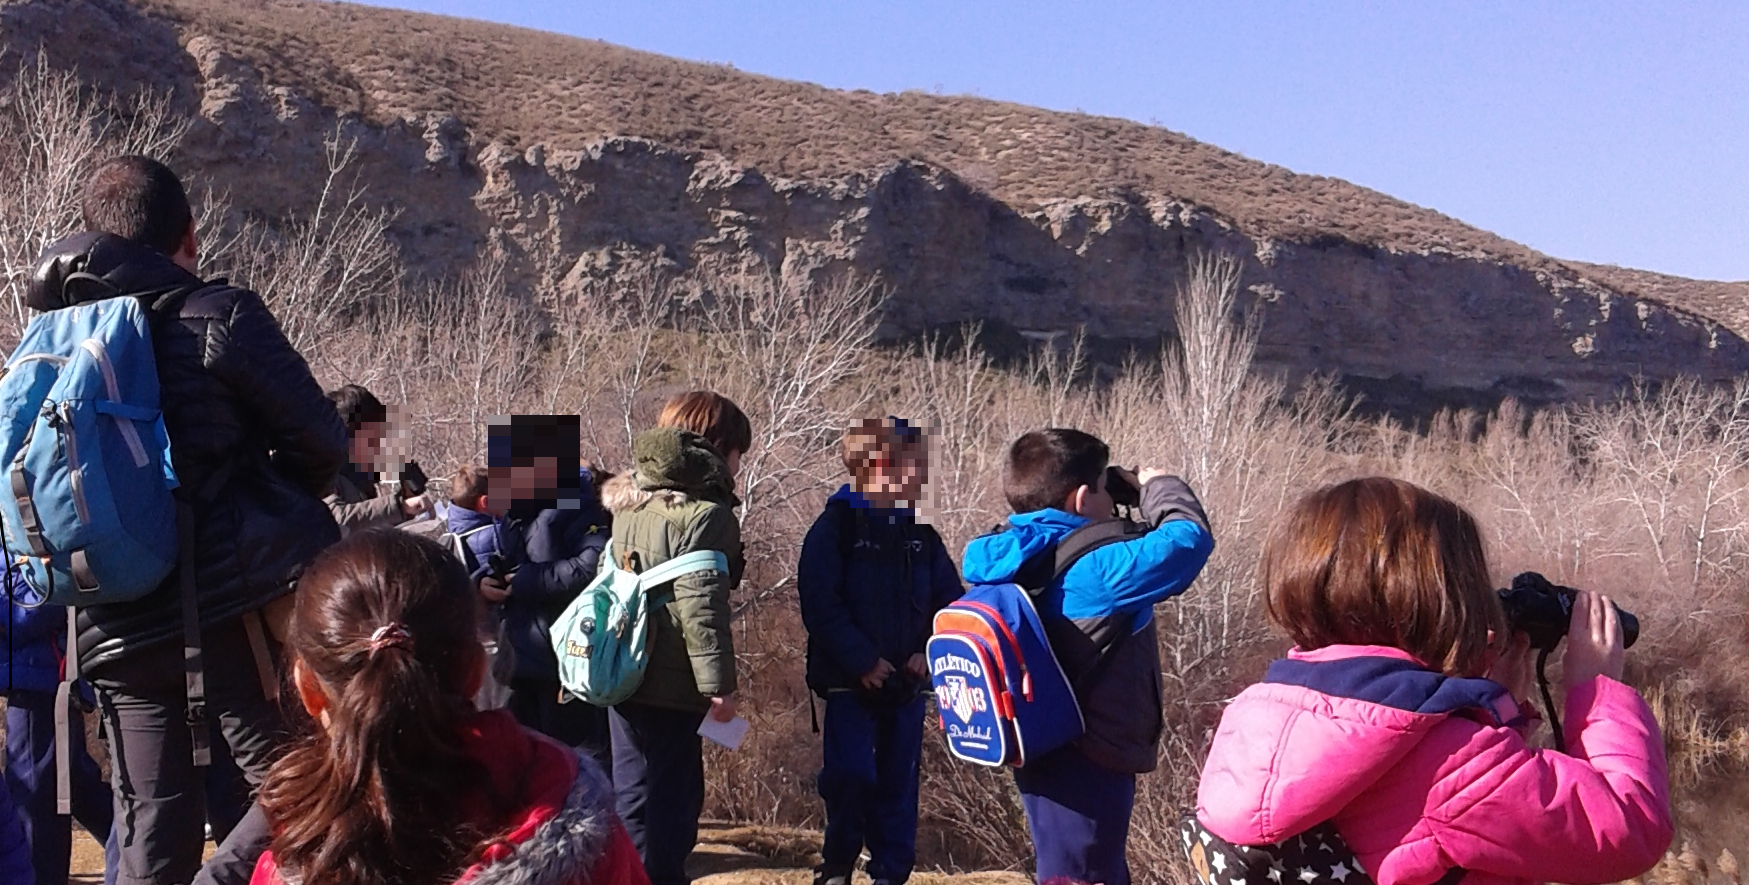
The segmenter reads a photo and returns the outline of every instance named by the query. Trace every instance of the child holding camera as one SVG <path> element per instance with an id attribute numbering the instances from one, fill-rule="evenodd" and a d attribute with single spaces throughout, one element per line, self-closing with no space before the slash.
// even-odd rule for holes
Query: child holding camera
<path id="1" fill-rule="evenodd" d="M 428 498 L 422 489 L 416 492 L 402 484 L 391 494 L 381 494 L 378 483 L 381 471 L 398 458 L 385 450 L 389 421 L 389 409 L 373 394 L 361 385 L 349 384 L 327 393 L 347 428 L 349 437 L 349 463 L 339 474 L 325 499 L 343 535 L 369 528 L 395 526 L 420 516 L 428 510 Z"/>
<path id="2" fill-rule="evenodd" d="M 1478 526 L 1463 508 L 1412 484 L 1373 477 L 1328 487 L 1303 498 L 1271 531 L 1260 570 L 1270 618 L 1297 646 L 1225 710 L 1200 782 L 1197 818 L 1203 828 L 1236 846 L 1272 846 L 1328 821 L 1378 885 L 1461 880 L 1467 885 L 1529 881 L 1612 882 L 1636 877 L 1660 859 L 1673 837 L 1663 745 L 1651 711 L 1635 691 L 1622 683 L 1623 645 L 1618 612 L 1606 597 L 1580 590 L 1573 600 L 1564 667 L 1568 753 L 1528 747 L 1529 641 L 1517 624 L 1508 624 L 1490 578 Z"/>
<path id="3" fill-rule="evenodd" d="M 1152 606 L 1186 590 L 1205 564 L 1215 544 L 1199 500 L 1182 480 L 1148 469 L 1139 477 L 1139 509 L 1144 521 L 1128 538 L 1087 552 L 1058 580 L 1051 580 L 1056 546 L 1078 528 L 1114 516 L 1114 503 L 1107 487 L 1109 449 L 1101 440 L 1078 430 L 1048 429 L 1024 434 L 1009 448 L 1003 491 L 1014 513 L 1005 530 L 971 541 L 962 564 L 966 579 L 979 584 L 1005 583 L 1042 570 L 1047 577 L 1034 598 L 1053 650 L 1075 690 L 1086 731 L 1076 742 L 1025 763 L 1015 774 L 1035 848 L 1039 881 L 1061 878 L 1107 885 L 1126 885 L 1131 880 L 1125 852 L 1138 775 L 1156 769 L 1163 725 L 1159 651 Z"/>
<path id="4" fill-rule="evenodd" d="M 448 516 L 451 533 L 462 541 L 463 555 L 479 594 L 500 617 L 515 660 L 507 706 L 521 723 L 567 744 L 594 752 L 606 767 L 611 761 L 605 710 L 580 702 L 561 702 L 557 659 L 552 650 L 550 625 L 595 577 L 600 556 L 608 542 L 610 521 L 595 492 L 593 475 L 579 460 L 580 426 L 576 416 L 514 415 L 493 417 L 488 424 L 488 467 L 467 469 L 452 479 L 452 506 Z"/>
<path id="5" fill-rule="evenodd" d="M 803 541 L 798 570 L 799 607 L 808 633 L 807 684 L 826 701 L 823 766 L 817 784 L 827 810 L 822 862 L 815 881 L 821 885 L 846 885 L 865 845 L 869 851 L 868 874 L 877 884 L 900 885 L 909 879 L 915 860 L 920 759 L 928 668 L 923 654 L 935 613 L 962 595 L 963 589 L 950 556 L 934 528 L 916 521 L 914 511 L 927 481 L 927 447 L 921 431 L 902 419 L 890 417 L 857 421 L 842 437 L 842 459 L 853 480 L 833 495 Z"/>

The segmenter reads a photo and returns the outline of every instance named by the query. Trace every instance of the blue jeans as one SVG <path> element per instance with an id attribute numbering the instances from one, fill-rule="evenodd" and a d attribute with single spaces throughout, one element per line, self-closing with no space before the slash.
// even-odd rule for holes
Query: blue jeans
<path id="1" fill-rule="evenodd" d="M 24 829 L 38 883 L 60 885 L 68 880 L 71 845 L 71 826 L 74 819 L 106 848 L 106 882 L 113 883 L 117 847 L 113 832 L 113 801 L 110 788 L 86 749 L 84 720 L 76 715 L 70 720 L 72 818 L 56 814 L 56 756 L 54 738 L 54 694 L 20 690 L 7 694 L 5 783 Z"/>
<path id="2" fill-rule="evenodd" d="M 817 786 L 826 807 L 826 823 L 822 853 L 823 868 L 829 875 L 848 874 L 866 845 L 871 857 L 865 872 L 878 882 L 904 883 L 909 877 L 915 864 L 921 746 L 925 700 L 921 695 L 897 707 L 873 707 L 854 691 L 832 692 L 826 700 L 823 764 Z"/>
<path id="3" fill-rule="evenodd" d="M 1020 792 L 1036 854 L 1038 881 L 1043 882 L 1056 878 L 1107 885 L 1130 885 L 1130 873 L 1126 858 L 1127 839 L 1135 797 L 1136 775 L 1116 772 L 1095 764 L 1071 744 L 1030 762 L 1015 771 L 1016 784 Z"/>

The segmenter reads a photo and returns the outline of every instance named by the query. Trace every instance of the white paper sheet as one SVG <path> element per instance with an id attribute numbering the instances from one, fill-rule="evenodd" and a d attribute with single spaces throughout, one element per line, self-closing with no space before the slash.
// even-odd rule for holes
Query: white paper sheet
<path id="1" fill-rule="evenodd" d="M 707 716 L 697 731 L 699 735 L 731 751 L 737 750 L 743 741 L 750 727 L 750 722 L 738 716 L 727 722 L 720 722 Z"/>

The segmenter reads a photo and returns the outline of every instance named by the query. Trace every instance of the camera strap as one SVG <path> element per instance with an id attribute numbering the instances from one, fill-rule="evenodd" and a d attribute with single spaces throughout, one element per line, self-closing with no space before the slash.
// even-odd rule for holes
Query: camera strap
<path id="1" fill-rule="evenodd" d="M 1559 752 L 1566 753 L 1563 730 L 1552 699 L 1549 682 L 1546 675 L 1546 662 L 1552 650 L 1547 648 L 1539 650 L 1536 662 L 1536 675 L 1545 711 L 1552 733 L 1555 749 Z"/>

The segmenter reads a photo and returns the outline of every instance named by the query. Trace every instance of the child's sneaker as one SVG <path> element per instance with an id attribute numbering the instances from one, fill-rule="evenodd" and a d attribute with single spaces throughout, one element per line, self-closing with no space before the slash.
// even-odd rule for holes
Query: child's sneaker
<path id="1" fill-rule="evenodd" d="M 851 872 L 845 871 L 828 870 L 824 866 L 815 868 L 813 885 L 851 885 Z"/>

